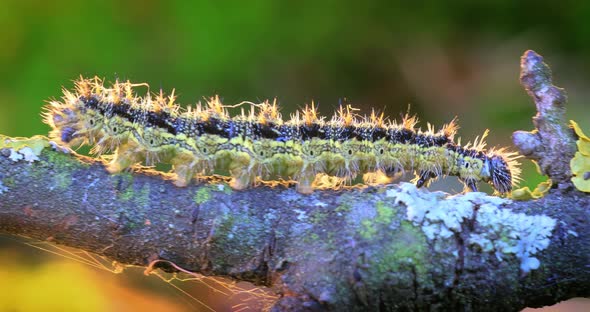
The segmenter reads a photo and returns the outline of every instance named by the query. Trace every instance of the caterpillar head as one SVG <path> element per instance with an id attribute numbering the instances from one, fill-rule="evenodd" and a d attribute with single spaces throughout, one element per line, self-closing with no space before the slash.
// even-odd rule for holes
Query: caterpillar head
<path id="1" fill-rule="evenodd" d="M 493 185 L 494 189 L 501 193 L 506 193 L 512 191 L 513 177 L 509 162 L 499 155 L 492 155 L 485 158 L 485 167 L 482 173 L 482 177 L 484 181 L 489 182 Z"/>
<path id="2" fill-rule="evenodd" d="M 53 130 L 52 132 L 58 132 L 54 134 L 50 134 L 51 137 L 55 137 L 60 139 L 59 140 L 64 143 L 71 145 L 78 145 L 84 140 L 76 135 L 78 131 L 74 128 L 70 126 L 67 126 L 60 129 Z"/>
<path id="3" fill-rule="evenodd" d="M 81 128 L 81 124 L 80 115 L 75 108 L 61 103 L 62 102 L 53 101 L 43 108 L 45 109 L 42 115 L 44 123 L 50 126 L 52 129 L 49 135 L 52 140 L 70 145 L 78 145 L 82 143 L 83 137 L 78 134 Z"/>

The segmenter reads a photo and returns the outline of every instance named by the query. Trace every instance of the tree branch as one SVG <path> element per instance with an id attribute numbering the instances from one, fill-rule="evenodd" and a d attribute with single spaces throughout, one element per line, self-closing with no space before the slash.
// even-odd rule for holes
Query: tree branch
<path id="1" fill-rule="evenodd" d="M 262 187 L 237 192 L 222 183 L 207 183 L 178 189 L 160 173 L 142 170 L 136 173 L 108 174 L 100 162 L 44 147 L 37 158 L 36 148 L 11 148 L 0 151 L 0 232 L 47 240 L 97 253 L 122 263 L 146 266 L 154 260 L 165 259 L 185 269 L 208 275 L 221 275 L 271 286 L 282 296 L 273 307 L 274 311 L 328 310 L 351 311 L 412 309 L 518 311 L 525 307 L 538 307 L 574 297 L 590 297 L 590 244 L 586 241 L 590 234 L 590 197 L 569 187 L 554 189 L 537 201 L 517 202 L 476 193 L 453 196 L 416 188 L 411 184 L 341 191 L 318 191 L 311 195 L 299 195 L 294 189 Z M 542 164 L 550 153 L 535 152 L 554 148 L 548 129 L 558 129 L 564 118 L 536 118 L 538 143 L 530 154 Z M 543 117 L 542 103 L 559 103 L 563 107 L 565 99 L 560 93 L 532 87 L 524 81 Z M 549 71 L 529 71 L 523 66 L 523 77 L 533 81 L 550 81 Z M 553 177 L 563 177 L 559 183 L 568 185 L 566 167 L 554 165 L 546 171 Z M 532 51 L 523 56 L 523 64 L 538 60 Z M 563 143 L 568 153 L 574 140 Z M 541 97 L 533 90 L 545 90 Z"/>

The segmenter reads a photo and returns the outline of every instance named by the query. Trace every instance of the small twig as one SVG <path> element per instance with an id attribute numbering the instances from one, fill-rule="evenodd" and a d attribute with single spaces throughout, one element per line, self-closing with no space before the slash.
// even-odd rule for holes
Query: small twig
<path id="1" fill-rule="evenodd" d="M 521 58 L 521 73 L 520 77 L 521 83 L 534 101 L 537 108 L 537 115 L 532 119 L 536 129 L 532 131 L 516 131 L 513 135 L 513 142 L 524 156 L 537 162 L 542 173 L 547 175 L 552 179 L 553 183 L 563 189 L 571 186 L 571 173 L 569 165 L 570 159 L 574 156 L 576 148 L 574 135 L 567 122 L 565 115 L 566 95 L 564 90 L 553 85 L 551 69 L 543 62 L 543 58 L 532 50 L 527 50 Z"/>

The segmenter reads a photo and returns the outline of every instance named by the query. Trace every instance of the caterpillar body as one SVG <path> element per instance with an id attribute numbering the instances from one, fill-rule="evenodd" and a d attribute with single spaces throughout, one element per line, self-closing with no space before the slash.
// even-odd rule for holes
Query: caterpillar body
<path id="1" fill-rule="evenodd" d="M 174 91 L 168 97 L 161 93 L 140 97 L 135 94 L 135 87 L 148 85 L 117 81 L 108 87 L 98 78 L 86 79 L 81 77 L 75 83 L 75 91 L 65 90 L 61 101 L 50 101 L 45 107 L 44 122 L 51 126 L 50 138 L 67 146 L 91 145 L 91 152 L 99 155 L 112 152 L 114 156 L 106 168 L 111 172 L 118 172 L 139 163 L 150 165 L 161 163 L 171 164 L 176 186 L 186 186 L 194 178 L 210 174 L 215 170 L 229 171 L 231 188 L 243 189 L 256 184 L 257 179 L 282 178 L 295 180 L 299 193 L 310 193 L 327 179 L 334 188 L 362 175 L 366 184 L 389 182 L 397 173 L 414 172 L 417 186 L 428 185 L 432 180 L 445 175 L 457 176 L 467 189 L 476 191 L 478 182 L 489 182 L 497 193 L 509 193 L 520 175 L 515 153 L 508 152 L 505 148 L 485 150 L 487 130 L 482 137 L 463 147 L 453 140 L 458 128 L 454 120 L 437 131 L 429 123 L 426 132 L 416 128 L 417 118 L 407 115 L 400 122 L 390 121 L 373 111 L 371 115 L 360 118 L 350 106 L 340 108 L 329 121 L 319 116 L 313 103 L 298 111 L 285 122 L 281 117 L 276 101 L 257 104 L 247 102 L 241 103 L 242 113 L 232 118 L 218 96 L 208 99 L 205 105 L 183 108 L 175 103 Z"/>

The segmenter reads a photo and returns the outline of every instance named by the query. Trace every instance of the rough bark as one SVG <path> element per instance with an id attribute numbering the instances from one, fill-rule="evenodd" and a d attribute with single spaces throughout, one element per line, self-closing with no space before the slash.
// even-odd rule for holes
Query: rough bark
<path id="1" fill-rule="evenodd" d="M 47 240 L 101 254 L 124 264 L 147 265 L 158 258 L 168 260 L 185 269 L 208 275 L 222 275 L 273 287 L 281 296 L 272 308 L 276 311 L 330 310 L 344 311 L 397 310 L 463 310 L 518 311 L 525 307 L 541 307 L 574 297 L 590 297 L 590 197 L 568 185 L 568 179 L 560 179 L 562 187 L 553 189 L 544 198 L 523 202 L 511 201 L 476 193 L 452 196 L 415 188 L 408 184 L 359 190 L 319 191 L 311 195 L 299 195 L 293 188 L 275 187 L 260 187 L 242 191 L 233 191 L 223 183 L 205 183 L 177 189 L 163 174 L 142 170 L 134 173 L 108 174 L 100 162 L 45 148 L 37 159 L 17 159 L 15 150 L 3 149 L 0 155 L 0 232 Z M 540 128 L 541 144 L 546 151 L 555 148 L 544 135 Z M 555 168 L 546 172 L 553 178 L 569 174 Z"/>

